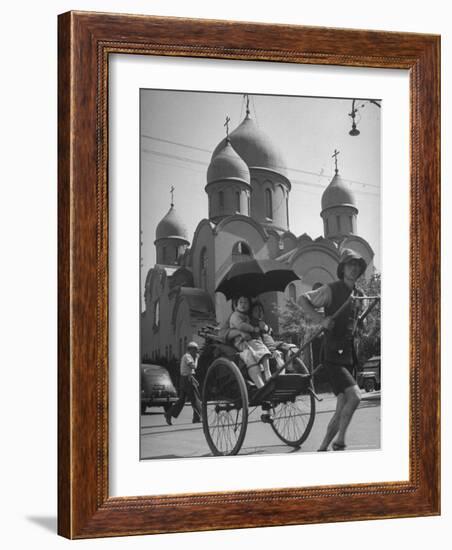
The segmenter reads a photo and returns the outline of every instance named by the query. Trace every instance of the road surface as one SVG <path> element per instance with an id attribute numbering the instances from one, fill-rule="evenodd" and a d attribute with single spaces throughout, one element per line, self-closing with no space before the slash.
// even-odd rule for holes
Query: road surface
<path id="1" fill-rule="evenodd" d="M 187 404 L 177 419 L 173 419 L 173 426 L 168 426 L 165 421 L 162 408 L 148 408 L 147 414 L 141 416 L 141 459 L 159 459 L 212 456 L 204 436 L 202 424 L 191 424 L 192 410 L 191 406 Z M 316 402 L 316 416 L 313 428 L 309 436 L 300 448 L 294 449 L 282 443 L 274 433 L 270 426 L 260 422 L 261 408 L 251 409 L 246 436 L 239 455 L 254 454 L 276 454 L 295 452 L 312 452 L 317 450 L 324 435 L 327 424 L 333 413 L 335 406 L 335 397 L 331 394 L 322 394 L 322 402 Z M 380 392 L 363 393 L 363 398 L 352 420 L 347 435 L 347 450 L 374 449 L 380 448 Z"/>

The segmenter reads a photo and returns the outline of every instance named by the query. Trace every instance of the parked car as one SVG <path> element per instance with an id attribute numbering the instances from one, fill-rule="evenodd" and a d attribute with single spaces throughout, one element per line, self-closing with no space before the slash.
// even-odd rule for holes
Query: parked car
<path id="1" fill-rule="evenodd" d="M 381 384 L 380 378 L 381 374 L 381 365 L 380 356 L 373 356 L 365 362 L 361 369 L 358 371 L 358 375 L 357 380 L 359 387 L 364 389 L 367 392 L 371 392 L 375 390 L 380 390 Z"/>
<path id="2" fill-rule="evenodd" d="M 170 377 L 168 370 L 163 366 L 152 364 L 141 364 L 140 380 L 141 398 L 140 410 L 142 415 L 146 412 L 146 408 L 152 406 L 163 407 L 166 411 L 177 399 L 177 393 Z"/>

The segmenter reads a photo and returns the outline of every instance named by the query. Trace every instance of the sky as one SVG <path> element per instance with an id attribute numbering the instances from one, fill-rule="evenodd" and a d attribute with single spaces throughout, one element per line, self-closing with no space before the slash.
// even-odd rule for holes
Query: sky
<path id="1" fill-rule="evenodd" d="M 369 242 L 375 253 L 375 264 L 378 270 L 380 257 L 380 127 L 381 109 L 365 100 L 356 103 L 360 106 L 356 120 L 361 135 L 350 137 L 352 98 L 325 98 L 261 95 L 249 94 L 251 117 L 279 148 L 286 163 L 288 177 L 292 184 L 289 200 L 289 228 L 296 236 L 306 233 L 313 238 L 323 235 L 323 224 L 320 214 L 322 193 L 334 175 L 333 150 L 339 150 L 338 167 L 341 177 L 350 182 L 358 207 L 357 233 Z M 154 243 L 157 224 L 169 210 L 171 201 L 170 187 L 174 186 L 174 208 L 187 227 L 190 240 L 199 222 L 208 216 L 208 202 L 205 190 L 207 169 L 215 146 L 226 136 L 225 118 L 230 117 L 229 132 L 233 131 L 243 120 L 246 108 L 243 94 L 161 90 L 141 90 L 140 142 L 141 150 L 141 251 L 142 265 L 141 280 L 143 285 L 148 271 L 155 263 L 156 256 Z"/>

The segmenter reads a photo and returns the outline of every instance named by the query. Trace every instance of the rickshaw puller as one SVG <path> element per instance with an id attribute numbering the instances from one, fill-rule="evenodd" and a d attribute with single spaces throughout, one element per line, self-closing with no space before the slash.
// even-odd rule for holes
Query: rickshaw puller
<path id="1" fill-rule="evenodd" d="M 318 450 L 325 451 L 336 436 L 332 446 L 333 450 L 337 451 L 346 449 L 345 439 L 346 432 L 361 398 L 361 393 L 356 381 L 351 372 L 356 362 L 356 355 L 354 347 L 354 335 L 355 319 L 357 312 L 352 299 L 333 321 L 332 316 L 337 312 L 355 290 L 355 284 L 357 280 L 365 271 L 367 266 L 365 260 L 352 250 L 344 249 L 337 270 L 338 280 L 302 295 L 299 300 L 299 304 L 311 319 L 322 326 L 325 330 L 323 342 L 323 363 L 330 385 L 337 398 L 336 410 L 328 425 L 325 436 Z M 324 315 L 315 309 L 324 307 Z"/>

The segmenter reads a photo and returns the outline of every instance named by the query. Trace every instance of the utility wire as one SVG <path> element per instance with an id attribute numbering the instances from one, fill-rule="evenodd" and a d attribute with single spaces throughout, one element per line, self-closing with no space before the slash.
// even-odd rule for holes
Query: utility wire
<path id="1" fill-rule="evenodd" d="M 211 150 L 201 148 L 177 142 L 142 134 L 142 137 L 165 143 L 179 146 L 207 153 L 212 154 Z M 333 177 L 324 174 L 292 167 L 281 167 L 276 168 L 284 168 L 292 172 L 297 172 L 327 179 L 331 179 Z M 345 181 L 354 184 L 370 187 L 379 188 L 379 186 L 374 184 L 366 183 L 360 181 L 342 178 Z M 186 157 L 178 157 L 174 154 L 174 158 L 182 158 L 187 162 L 192 162 L 208 166 L 209 163 L 200 161 Z M 158 154 L 158 152 L 144 148 L 141 150 L 154 154 Z M 162 155 L 172 156 L 168 153 L 162 153 Z"/>
<path id="2" fill-rule="evenodd" d="M 182 162 L 184 162 L 204 166 L 208 166 L 208 163 L 203 161 L 182 156 L 165 153 L 149 149 L 142 148 L 142 151 L 146 153 L 165 158 L 172 159 Z M 299 184 L 315 188 L 320 188 L 324 189 L 325 187 L 320 184 L 294 179 L 290 179 L 291 183 L 295 184 Z M 314 176 L 331 179 L 330 176 L 320 174 L 299 169 L 294 169 L 288 168 L 289 171 L 297 172 Z M 368 184 L 351 180 L 347 180 L 344 178 L 345 181 L 361 185 L 365 187 L 379 187 L 372 184 Z M 372 192 L 365 192 L 357 188 L 354 192 L 366 195 L 378 195 L 378 193 Z M 179 168 L 183 168 L 179 165 L 173 165 Z"/>

